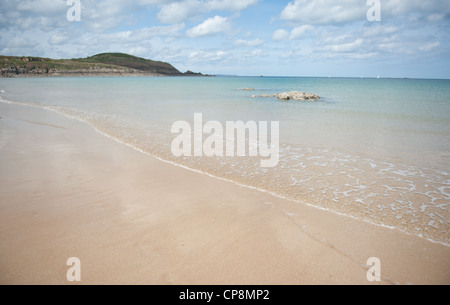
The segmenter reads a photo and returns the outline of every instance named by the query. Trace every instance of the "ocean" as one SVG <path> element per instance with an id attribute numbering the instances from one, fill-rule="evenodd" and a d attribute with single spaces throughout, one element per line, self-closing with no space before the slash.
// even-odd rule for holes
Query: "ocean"
<path id="1" fill-rule="evenodd" d="M 241 77 L 189 78 L 185 77 L 137 78 L 42 78 L 0 79 L 1 101 L 45 108 L 88 123 L 99 132 L 129 146 L 168 162 L 292 200 L 293 205 L 305 204 L 394 229 L 450 246 L 450 80 L 327 78 Z M 260 166 L 261 157 L 175 157 L 171 151 L 171 144 L 176 136 L 170 132 L 173 123 L 179 121 L 193 122 L 195 113 L 202 113 L 204 121 L 244 121 L 276 121 L 280 123 L 280 162 L 275 168 L 264 168 Z M 302 91 L 322 96 L 319 102 L 282 101 L 274 98 L 251 97 L 257 95 L 281 93 L 288 91 Z M 251 92 L 242 88 L 254 88 Z"/>

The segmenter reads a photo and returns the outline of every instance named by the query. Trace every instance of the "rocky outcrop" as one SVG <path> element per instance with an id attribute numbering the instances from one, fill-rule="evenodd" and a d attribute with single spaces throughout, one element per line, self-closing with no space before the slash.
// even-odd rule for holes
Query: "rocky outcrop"
<path id="1" fill-rule="evenodd" d="M 78 76 L 160 76 L 156 74 L 140 71 L 133 69 L 119 68 L 115 69 L 103 68 L 77 69 L 57 69 L 39 68 L 29 69 L 23 68 L 19 68 L 13 65 L 9 67 L 1 69 L 1 77 L 5 78 L 24 77 L 39 77 Z"/>
<path id="2" fill-rule="evenodd" d="M 200 73 L 193 72 L 189 70 L 182 74 L 182 76 L 200 77 L 212 77 L 213 75 L 204 74 Z"/>
<path id="3" fill-rule="evenodd" d="M 306 93 L 295 91 L 290 91 L 292 92 L 287 92 L 279 94 L 275 94 L 274 97 L 276 97 L 281 100 L 289 100 L 308 101 L 315 101 L 319 99 L 320 99 L 320 97 L 316 95 L 308 93 Z"/>
<path id="4" fill-rule="evenodd" d="M 254 98 L 263 97 L 275 97 L 279 99 L 280 100 L 284 100 L 309 101 L 316 101 L 320 99 L 320 97 L 314 94 L 301 92 L 297 91 L 292 91 L 290 92 L 286 92 L 278 94 L 270 95 L 265 94 L 263 95 L 255 95 L 251 96 Z"/>
<path id="5" fill-rule="evenodd" d="M 23 68 L 18 68 L 17 66 L 13 65 L 10 66 L 5 68 L 2 68 L 1 70 L 1 74 L 4 78 L 5 77 L 9 75 L 14 76 L 14 75 L 18 75 L 27 73 L 27 69 Z"/>

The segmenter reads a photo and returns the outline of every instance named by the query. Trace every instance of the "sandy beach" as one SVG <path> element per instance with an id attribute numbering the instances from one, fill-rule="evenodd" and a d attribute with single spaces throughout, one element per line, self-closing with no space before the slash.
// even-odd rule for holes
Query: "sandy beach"
<path id="1" fill-rule="evenodd" d="M 450 284 L 450 251 L 448 247 L 397 231 L 305 205 L 294 205 L 290 201 L 166 163 L 128 147 L 98 133 L 89 125 L 41 108 L 0 103 L 0 251 L 0 284 L 71 284 L 66 280 L 67 258 L 77 257 L 81 260 L 82 284 L 374 284 L 367 280 L 367 259 L 377 257 L 381 260 L 382 280 L 379 284 Z"/>

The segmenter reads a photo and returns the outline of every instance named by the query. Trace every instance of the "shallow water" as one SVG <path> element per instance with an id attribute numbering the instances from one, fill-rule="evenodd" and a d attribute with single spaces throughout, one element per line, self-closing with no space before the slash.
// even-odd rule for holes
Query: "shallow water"
<path id="1" fill-rule="evenodd" d="M 441 243 L 450 244 L 450 80 L 371 79 L 218 77 L 214 78 L 68 78 L 0 79 L 0 89 L 3 100 L 45 107 L 87 122 L 101 132 L 115 139 L 165 160 L 245 185 L 261 189 L 277 195 L 365 220 L 369 222 L 394 228 Z M 225 125 L 225 121 L 280 121 L 280 164 L 274 168 L 260 168 L 260 158 L 241 157 L 199 158 L 175 158 L 170 149 L 175 135 L 171 134 L 171 125 L 179 119 L 193 123 L 194 113 L 202 113 L 204 121 L 219 121 Z M 316 103 L 289 101 L 285 102 L 272 98 L 252 98 L 252 95 L 279 93 L 292 90 L 309 92 L 322 96 L 321 101 Z M 254 88 L 254 91 L 244 91 L 239 88 Z"/>

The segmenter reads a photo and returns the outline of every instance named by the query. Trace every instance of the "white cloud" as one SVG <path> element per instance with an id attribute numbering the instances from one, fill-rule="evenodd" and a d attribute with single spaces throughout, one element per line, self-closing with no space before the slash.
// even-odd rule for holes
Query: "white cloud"
<path id="1" fill-rule="evenodd" d="M 150 51 L 148 48 L 140 46 L 138 46 L 136 47 L 130 48 L 128 52 L 127 53 L 132 55 L 141 57 L 145 57 L 149 55 Z"/>
<path id="2" fill-rule="evenodd" d="M 123 0 L 82 0 L 81 21 L 91 30 L 97 32 L 101 32 L 117 28 L 127 22 L 129 14 L 127 8 L 129 7 L 129 3 Z"/>
<path id="3" fill-rule="evenodd" d="M 393 1 L 392 0 L 388 1 L 382 1 L 382 7 L 383 13 L 389 16 L 402 16 L 413 13 L 422 15 L 423 14 L 438 13 L 436 14 L 447 13 L 447 15 L 450 11 L 450 6 L 447 1 L 437 0 L 429 0 L 425 1 L 421 0 L 397 0 Z"/>
<path id="4" fill-rule="evenodd" d="M 211 35 L 226 31 L 230 28 L 230 26 L 228 18 L 219 16 L 215 16 L 215 17 L 207 19 L 202 23 L 195 27 L 188 30 L 187 33 L 188 37 L 192 38 L 197 37 Z"/>
<path id="5" fill-rule="evenodd" d="M 207 13 L 214 11 L 226 11 L 239 12 L 255 4 L 260 0 L 185 0 L 183 1 L 168 1 L 169 2 L 163 5 L 158 15 L 159 20 L 164 23 L 179 23 L 184 22 L 191 18 L 200 14 Z"/>
<path id="6" fill-rule="evenodd" d="M 309 32 L 315 29 L 314 28 L 314 27 L 310 25 L 303 25 L 298 27 L 297 27 L 292 30 L 290 32 L 284 29 L 280 29 L 275 31 L 272 35 L 272 40 L 275 41 L 289 40 L 294 40 L 299 39 L 303 37 Z"/>
<path id="7" fill-rule="evenodd" d="M 35 41 L 31 41 L 28 39 L 24 37 L 14 37 L 13 39 L 8 42 L 7 47 L 10 48 L 21 48 L 34 47 L 39 44 Z"/>
<path id="8" fill-rule="evenodd" d="M 377 52 L 370 52 L 368 53 L 352 53 L 346 54 L 347 56 L 347 58 L 356 59 L 364 60 L 369 59 L 375 58 L 375 57 L 379 55 L 379 53 Z"/>
<path id="9" fill-rule="evenodd" d="M 327 56 L 329 58 L 337 58 L 341 59 L 343 58 L 355 60 L 365 60 L 372 59 L 379 55 L 379 53 L 377 52 L 371 52 L 367 53 L 359 52 L 344 52 L 340 53 L 328 53 Z"/>
<path id="10" fill-rule="evenodd" d="M 62 33 L 56 33 L 50 37 L 50 44 L 55 45 L 61 45 L 67 42 L 70 38 L 70 36 Z"/>
<path id="11" fill-rule="evenodd" d="M 272 38 L 273 41 L 279 41 L 287 39 L 289 36 L 289 32 L 283 29 L 278 29 L 280 30 L 277 30 L 273 33 Z"/>
<path id="12" fill-rule="evenodd" d="M 153 37 L 162 36 L 167 37 L 176 36 L 180 35 L 180 31 L 185 28 L 185 24 L 174 24 L 176 25 L 162 26 L 146 27 L 142 28 L 132 31 L 124 31 L 102 36 L 105 41 L 126 42 L 140 42 L 144 41 Z"/>
<path id="13" fill-rule="evenodd" d="M 196 62 L 211 61 L 215 62 L 229 59 L 229 58 L 231 54 L 227 51 L 221 50 L 217 50 L 215 51 L 195 51 L 190 53 L 188 57 L 192 62 Z"/>
<path id="14" fill-rule="evenodd" d="M 281 14 L 281 19 L 309 24 L 320 24 L 337 23 L 353 21 L 357 19 L 365 20 L 366 16 L 366 12 L 368 8 L 366 5 L 366 1 L 354 0 L 342 0 L 338 1 L 332 0 L 295 0 L 294 2 L 290 2 L 284 9 Z"/>
<path id="15" fill-rule="evenodd" d="M 280 16 L 282 20 L 306 24 L 332 24 L 345 23 L 357 21 L 365 22 L 368 9 L 370 8 L 365 0 L 294 0 L 293 2 L 289 2 L 282 12 Z M 447 1 L 437 0 L 381 0 L 382 20 L 405 17 L 409 15 L 429 15 L 432 20 L 442 18 L 450 13 L 450 6 Z"/>
<path id="16" fill-rule="evenodd" d="M 225 10 L 240 11 L 245 9 L 253 5 L 257 4 L 259 0 L 211 0 L 209 1 L 205 1 L 205 5 L 210 11 L 215 10 Z"/>
<path id="17" fill-rule="evenodd" d="M 429 43 L 424 45 L 419 48 L 419 50 L 426 52 L 428 52 L 434 49 L 439 47 L 442 44 L 439 42 L 432 42 L 434 43 Z"/>
<path id="18" fill-rule="evenodd" d="M 66 11 L 68 7 L 66 1 L 61 0 L 57 1 L 53 0 L 27 0 L 23 1 L 17 1 L 17 11 L 29 12 L 42 15 L 53 15 L 56 13 L 60 13 Z"/>
<path id="19" fill-rule="evenodd" d="M 260 57 L 264 55 L 262 50 L 260 49 L 256 49 L 250 52 L 244 53 L 244 56 L 247 57 Z"/>
<path id="20" fill-rule="evenodd" d="M 314 29 L 314 27 L 310 25 L 303 25 L 293 29 L 291 32 L 290 39 L 297 39 L 301 38 Z"/>
<path id="21" fill-rule="evenodd" d="M 250 40 L 237 39 L 233 44 L 236 46 L 252 47 L 256 47 L 260 46 L 264 44 L 264 40 L 260 39 Z"/>
<path id="22" fill-rule="evenodd" d="M 199 4 L 197 0 L 190 0 L 192 1 L 177 2 L 164 5 L 158 15 L 159 20 L 164 23 L 178 23 L 183 22 L 190 18 L 197 10 Z"/>
<path id="23" fill-rule="evenodd" d="M 366 29 L 365 28 L 363 35 L 367 37 L 371 37 L 378 36 L 378 37 L 386 35 L 390 35 L 398 32 L 399 31 L 399 27 L 395 26 L 388 26 L 382 25 L 378 25 L 374 27 L 370 27 Z"/>
<path id="24" fill-rule="evenodd" d="M 328 46 L 327 48 L 332 51 L 335 52 L 352 52 L 354 51 L 362 45 L 364 41 L 364 40 L 360 38 L 352 42 L 348 43 L 341 44 Z"/>

